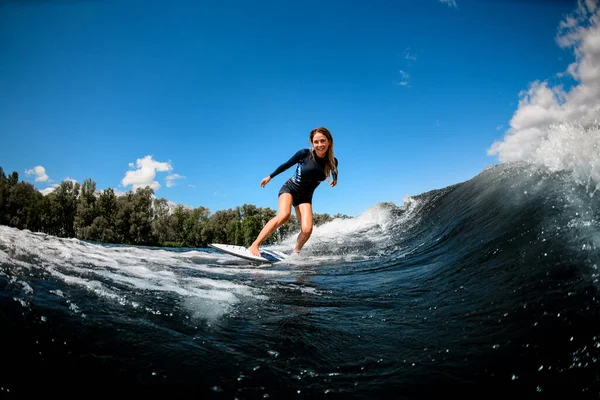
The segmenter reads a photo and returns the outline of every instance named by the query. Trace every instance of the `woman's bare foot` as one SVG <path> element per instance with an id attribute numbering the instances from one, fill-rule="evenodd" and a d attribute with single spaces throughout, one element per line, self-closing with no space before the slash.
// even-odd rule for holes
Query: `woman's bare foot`
<path id="1" fill-rule="evenodd" d="M 255 246 L 253 245 L 248 248 L 248 252 L 253 255 L 257 257 L 261 257 L 260 250 L 259 252 L 258 246 Z"/>

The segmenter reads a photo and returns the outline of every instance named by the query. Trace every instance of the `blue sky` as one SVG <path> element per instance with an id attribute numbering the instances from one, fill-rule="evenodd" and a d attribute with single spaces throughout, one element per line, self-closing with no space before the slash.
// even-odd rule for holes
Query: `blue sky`
<path id="1" fill-rule="evenodd" d="M 147 183 L 155 187 L 155 196 L 192 207 L 205 206 L 213 212 L 246 204 L 276 208 L 278 189 L 293 172 L 289 170 L 261 189 L 260 181 L 302 147 L 308 147 L 308 134 L 313 127 L 326 126 L 333 133 L 339 166 L 339 183 L 334 189 L 323 183 L 315 192 L 314 212 L 356 216 L 380 201 L 402 203 L 404 197 L 468 180 L 488 166 L 519 158 L 504 147 L 523 148 L 518 141 L 522 121 L 539 111 L 534 103 L 546 88 L 560 107 L 566 105 L 558 90 L 568 95 L 586 84 L 584 75 L 565 72 L 585 58 L 584 35 L 568 43 L 558 40 L 560 32 L 590 29 L 590 15 L 598 15 L 597 0 L 578 1 L 507 0 L 303 1 L 38 1 L 14 0 L 0 4 L 0 166 L 45 191 L 64 180 L 94 179 L 99 190 L 111 187 L 121 193 Z M 579 8 L 580 16 L 569 19 Z"/>

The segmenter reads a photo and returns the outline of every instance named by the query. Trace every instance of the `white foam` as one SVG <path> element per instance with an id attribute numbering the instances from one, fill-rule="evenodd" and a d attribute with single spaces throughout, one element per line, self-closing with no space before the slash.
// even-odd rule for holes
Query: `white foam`
<path id="1" fill-rule="evenodd" d="M 570 123 L 557 124 L 550 127 L 547 137 L 542 141 L 530 159 L 533 163 L 544 166 L 555 172 L 560 171 L 568 171 L 576 183 L 584 185 L 591 197 L 600 189 L 600 124 L 597 122 L 591 126 L 586 128 L 578 124 Z"/>
<path id="2" fill-rule="evenodd" d="M 298 259 L 289 258 L 284 262 L 296 265 L 301 265 L 305 262 L 316 264 L 331 262 L 363 261 L 373 256 L 365 254 L 365 243 L 368 243 L 370 250 L 383 249 L 397 241 L 392 235 L 407 229 L 418 222 L 418 211 L 422 205 L 422 201 L 409 197 L 405 197 L 403 206 L 399 207 L 392 203 L 377 203 L 358 217 L 345 219 L 337 218 L 327 223 L 314 227 L 312 235 L 304 247 Z M 288 251 L 295 246 L 296 235 L 291 235 L 280 244 L 272 247 L 284 251 Z M 326 256 L 320 260 L 315 253 Z M 303 257 L 309 255 L 309 259 Z"/>
<path id="3" fill-rule="evenodd" d="M 186 309 L 190 311 L 192 321 L 196 322 L 201 321 L 206 321 L 209 325 L 213 323 L 224 315 L 231 313 L 234 302 L 217 301 L 213 299 L 201 299 L 197 297 L 191 297 L 183 300 L 182 304 Z"/>
<path id="4" fill-rule="evenodd" d="M 25 294 L 30 295 L 34 293 L 34 290 L 28 283 L 24 282 L 19 282 L 21 286 L 23 291 Z"/>
<path id="5" fill-rule="evenodd" d="M 179 297 L 184 307 L 197 318 L 204 316 L 211 321 L 229 312 L 233 306 L 243 300 L 267 300 L 261 290 L 240 282 L 222 279 L 222 275 L 233 276 L 243 274 L 270 276 L 290 275 L 285 270 L 263 269 L 252 268 L 248 265 L 215 266 L 208 262 L 222 260 L 218 254 L 196 251 L 180 252 L 125 246 L 109 247 L 80 241 L 76 239 L 62 239 L 43 234 L 36 234 L 0 225 L 0 263 L 5 266 L 20 267 L 28 269 L 41 268 L 46 272 L 67 284 L 88 290 L 99 297 L 123 306 L 135 308 L 141 307 L 139 297 L 152 293 L 163 293 Z M 23 281 L 21 285 L 26 293 L 31 293 L 34 289 Z M 159 314 L 161 310 L 147 310 Z M 69 297 L 61 291 L 60 296 Z M 19 276 L 16 271 L 11 277 Z M 190 274 L 190 269 L 198 272 Z M 60 293 L 55 289 L 54 294 Z"/>
<path id="6" fill-rule="evenodd" d="M 4 264 L 8 264 L 10 260 L 9 255 L 8 257 L 7 253 L 2 250 L 0 250 L 0 263 Z"/>

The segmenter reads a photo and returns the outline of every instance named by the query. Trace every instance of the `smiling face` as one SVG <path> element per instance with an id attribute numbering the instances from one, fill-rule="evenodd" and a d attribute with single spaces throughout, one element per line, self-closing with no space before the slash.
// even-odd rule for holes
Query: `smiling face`
<path id="1" fill-rule="evenodd" d="M 325 176 L 329 177 L 332 171 L 337 181 L 337 161 L 334 156 L 334 140 L 329 130 L 324 127 L 318 127 L 310 131 L 309 141 L 313 147 L 314 156 L 326 159 L 326 164 L 324 168 Z M 335 181 L 333 181 L 331 185 L 335 185 Z"/>
<path id="2" fill-rule="evenodd" d="M 313 136 L 311 141 L 316 153 L 318 157 L 322 158 L 326 155 L 328 148 L 329 150 L 330 143 L 328 139 L 324 134 L 319 132 L 315 132 Z"/>

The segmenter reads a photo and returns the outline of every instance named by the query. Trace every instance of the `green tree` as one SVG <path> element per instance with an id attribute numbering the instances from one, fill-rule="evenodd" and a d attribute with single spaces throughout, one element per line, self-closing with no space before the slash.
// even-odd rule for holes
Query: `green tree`
<path id="1" fill-rule="evenodd" d="M 170 212 L 170 208 L 167 200 L 163 198 L 159 199 L 154 199 L 154 218 L 152 221 L 152 227 L 153 235 L 159 245 L 173 245 L 177 241 L 176 234 L 176 225 L 174 216 Z"/>
<path id="2" fill-rule="evenodd" d="M 123 243 L 121 238 L 116 231 L 114 225 L 109 222 L 106 218 L 102 216 L 97 216 L 89 229 L 89 240 L 91 240 L 106 243 Z"/>
<path id="3" fill-rule="evenodd" d="M 49 201 L 49 209 L 50 215 L 47 220 L 52 234 L 61 237 L 75 237 L 74 223 L 77 206 L 77 199 L 80 187 L 79 183 L 71 181 L 63 181 L 54 191 L 47 196 Z"/>
<path id="4" fill-rule="evenodd" d="M 48 195 L 43 195 L 38 192 L 39 194 L 37 201 L 36 207 L 38 215 L 40 227 L 36 230 L 52 235 L 56 235 L 53 228 L 53 220 L 51 212 L 51 201 Z"/>
<path id="5" fill-rule="evenodd" d="M 33 189 L 30 200 L 28 213 L 27 214 L 27 220 L 26 225 L 29 230 L 36 232 L 44 231 L 44 203 L 45 199 L 43 195 L 31 185 L 31 189 Z"/>
<path id="6" fill-rule="evenodd" d="M 122 237 L 118 234 L 116 226 L 116 218 L 118 211 L 118 205 L 117 198 L 113 189 L 109 188 L 101 192 L 97 200 L 96 206 L 97 214 L 90 228 L 89 236 L 91 240 L 110 243 L 122 243 Z"/>
<path id="7" fill-rule="evenodd" d="M 225 231 L 226 243 L 237 245 L 243 245 L 243 238 L 241 228 L 241 222 L 239 218 L 233 218 L 228 220 L 225 227 Z"/>
<path id="8" fill-rule="evenodd" d="M 344 214 L 338 213 L 336 213 L 333 217 L 333 219 L 347 219 L 352 218 L 349 216 Z"/>
<path id="9" fill-rule="evenodd" d="M 8 185 L 10 187 L 14 186 L 15 185 L 19 182 L 19 177 L 17 172 L 15 171 L 7 177 Z"/>
<path id="10" fill-rule="evenodd" d="M 81 186 L 81 191 L 77 203 L 77 210 L 74 223 L 75 232 L 78 238 L 86 240 L 92 240 L 96 239 L 95 234 L 95 229 L 92 227 L 93 223 L 98 216 L 96 192 L 96 183 L 90 179 L 86 179 Z"/>
<path id="11" fill-rule="evenodd" d="M 203 231 L 203 235 L 206 237 L 211 237 L 210 242 L 233 244 L 236 244 L 236 235 L 239 234 L 240 217 L 237 211 L 232 209 L 220 210 L 214 213 L 210 218 L 207 225 Z"/>
<path id="12" fill-rule="evenodd" d="M 314 213 L 313 216 L 313 225 L 318 226 L 331 221 L 334 219 L 328 214 L 324 214 Z"/>
<path id="13" fill-rule="evenodd" d="M 11 195 L 11 191 L 14 186 L 18 183 L 18 173 L 14 172 L 7 177 L 4 173 L 3 168 L 0 172 L 0 224 L 11 225 L 11 221 L 14 216 L 15 209 L 11 209 L 10 199 Z M 18 219 L 14 221 L 18 221 Z"/>
<path id="14" fill-rule="evenodd" d="M 241 225 L 241 234 L 239 238 L 235 238 L 239 241 L 235 244 L 249 246 L 255 239 L 262 228 L 262 219 L 261 210 L 256 207 L 255 205 L 245 204 L 242 206 L 237 208 L 238 214 L 240 215 Z"/>
<path id="15" fill-rule="evenodd" d="M 115 216 L 115 230 L 118 242 L 126 244 L 132 244 L 133 242 L 130 232 L 131 220 L 131 216 L 133 213 L 133 192 L 129 191 L 124 194 L 124 195 L 117 197 L 117 212 Z"/>
<path id="16" fill-rule="evenodd" d="M 188 238 L 188 225 L 186 224 L 189 214 L 189 208 L 179 205 L 174 208 L 173 214 L 175 231 L 175 241 L 183 245 L 187 242 Z"/>
<path id="17" fill-rule="evenodd" d="M 9 194 L 6 204 L 6 209 L 10 218 L 9 225 L 19 229 L 35 229 L 39 224 L 39 216 L 36 208 L 39 194 L 31 184 L 23 182 L 18 182 L 10 188 Z"/>
<path id="18" fill-rule="evenodd" d="M 189 211 L 187 217 L 183 223 L 187 233 L 185 244 L 189 247 L 206 247 L 208 243 L 204 240 L 203 231 L 204 226 L 208 223 L 210 214 L 209 210 L 206 208 L 201 206 Z"/>
<path id="19" fill-rule="evenodd" d="M 0 225 L 7 225 L 10 218 L 8 218 L 8 212 L 6 208 L 6 203 L 8 198 L 9 190 L 7 178 L 2 167 L 0 167 Z"/>
<path id="20" fill-rule="evenodd" d="M 130 216 L 130 221 L 129 234 L 132 244 L 141 245 L 150 245 L 155 243 L 152 233 L 152 228 L 153 212 L 152 207 L 154 190 L 148 186 L 142 188 L 138 188 L 132 198 L 132 212 Z"/>
<path id="21" fill-rule="evenodd" d="M 260 211 L 261 219 L 260 224 L 260 228 L 251 242 L 253 242 L 260 231 L 264 225 L 276 215 L 276 211 L 272 209 L 267 207 L 268 208 L 261 208 Z M 269 236 L 264 242 L 264 244 L 269 244 L 278 243 L 281 239 L 281 228 L 285 226 L 285 224 L 279 228 L 274 234 Z"/>

